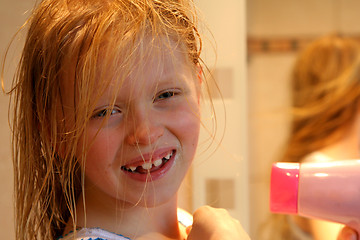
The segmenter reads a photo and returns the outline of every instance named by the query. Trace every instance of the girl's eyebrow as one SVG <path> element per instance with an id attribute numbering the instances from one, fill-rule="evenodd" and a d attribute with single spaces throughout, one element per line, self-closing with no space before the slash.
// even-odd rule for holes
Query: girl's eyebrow
<path id="1" fill-rule="evenodd" d="M 164 87 L 176 88 L 180 87 L 183 88 L 187 86 L 188 84 L 187 79 L 186 81 L 186 76 L 180 76 L 179 74 L 179 77 L 172 77 L 166 78 L 162 80 L 160 80 L 155 84 L 155 88 Z"/>
<path id="2" fill-rule="evenodd" d="M 175 69 L 169 73 L 170 72 L 162 74 L 161 73 L 159 80 L 162 82 L 177 81 L 177 79 L 181 79 L 185 80 L 189 77 L 192 77 L 191 70 L 182 68 L 181 71 L 176 71 Z M 180 72 L 182 73 L 179 73 Z"/>

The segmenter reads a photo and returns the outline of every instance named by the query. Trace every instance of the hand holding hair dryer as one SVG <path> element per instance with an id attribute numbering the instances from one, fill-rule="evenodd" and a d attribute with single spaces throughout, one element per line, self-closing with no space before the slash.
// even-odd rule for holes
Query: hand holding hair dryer
<path id="1" fill-rule="evenodd" d="M 360 234 L 360 160 L 345 160 L 341 161 L 320 163 L 276 163 L 272 165 L 270 196 L 270 210 L 275 213 L 292 214 L 297 214 L 305 217 L 314 218 L 341 223 L 349 226 L 354 229 Z"/>

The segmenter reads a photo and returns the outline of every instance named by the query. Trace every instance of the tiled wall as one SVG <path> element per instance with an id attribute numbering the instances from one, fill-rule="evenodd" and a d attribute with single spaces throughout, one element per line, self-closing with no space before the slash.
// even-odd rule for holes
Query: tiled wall
<path id="1" fill-rule="evenodd" d="M 204 38 L 203 56 L 207 64 L 213 70 L 213 75 L 222 91 L 223 101 L 217 94 L 213 95 L 213 105 L 216 111 L 217 129 L 217 134 L 210 149 L 206 149 L 213 129 L 209 121 L 214 119 L 208 111 L 209 103 L 206 99 L 201 99 L 202 107 L 201 119 L 207 129 L 201 128 L 198 153 L 193 165 L 192 172 L 193 210 L 204 204 L 228 209 L 231 215 L 239 220 L 247 231 L 249 227 L 248 170 L 247 143 L 247 112 L 246 59 L 245 0 L 195 0 L 196 3 L 202 14 L 202 22 L 200 28 Z M 211 33 L 215 39 L 216 45 L 216 53 L 215 55 L 211 43 L 213 43 Z M 210 29 L 211 34 L 205 30 L 204 24 Z M 224 112 L 224 106 L 226 110 L 226 119 Z M 215 64 L 214 58 L 218 58 Z"/>
<path id="2" fill-rule="evenodd" d="M 294 49 L 288 48 L 288 50 L 268 51 L 249 51 L 248 64 L 249 105 L 250 139 L 249 145 L 250 165 L 250 198 L 251 208 L 250 217 L 252 239 L 259 239 L 255 236 L 259 230 L 259 226 L 264 222 L 268 214 L 268 204 L 270 164 L 279 158 L 287 133 L 289 97 L 289 73 L 296 56 Z M 247 5 L 247 30 L 249 38 L 258 40 L 271 39 L 280 39 L 288 41 L 292 39 L 309 39 L 333 32 L 351 35 L 360 35 L 360 17 L 358 13 L 360 9 L 360 0 L 319 0 L 313 1 L 287 0 L 248 0 Z"/>

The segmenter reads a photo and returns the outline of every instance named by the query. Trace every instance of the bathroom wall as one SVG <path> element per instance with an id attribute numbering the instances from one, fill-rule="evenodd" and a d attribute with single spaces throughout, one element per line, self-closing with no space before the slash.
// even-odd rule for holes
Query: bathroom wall
<path id="1" fill-rule="evenodd" d="M 289 72 L 297 54 L 296 47 L 289 47 L 293 42 L 304 43 L 318 36 L 332 32 L 337 32 L 350 35 L 360 35 L 359 23 L 360 19 L 358 12 L 360 8 L 360 1 L 354 0 L 327 0 L 305 1 L 291 0 L 287 1 L 281 0 L 248 0 L 247 5 L 247 32 L 249 40 L 248 55 L 249 137 L 249 154 L 250 174 L 249 183 L 251 204 L 250 217 L 250 232 L 253 240 L 259 239 L 256 234 L 260 231 L 259 227 L 265 222 L 269 213 L 268 208 L 269 191 L 268 187 L 271 162 L 278 160 L 287 134 L 288 123 L 289 85 Z"/>
<path id="2" fill-rule="evenodd" d="M 210 150 L 203 147 L 204 143 L 211 136 L 202 128 L 198 154 L 193 165 L 192 174 L 193 209 L 205 204 L 228 209 L 230 214 L 241 222 L 245 229 L 249 230 L 248 167 L 248 134 L 247 101 L 248 97 L 246 75 L 246 2 L 242 0 L 197 0 L 196 2 L 202 14 L 204 24 L 210 29 L 211 33 L 205 31 L 204 44 L 204 57 L 221 91 L 223 100 L 217 94 L 213 95 L 213 102 L 216 113 L 217 127 L 217 134 Z M 203 110 L 201 118 L 205 125 L 215 117 Z M 209 101 L 204 98 L 202 103 L 206 111 Z M 208 40 L 217 44 L 214 50 Z M 202 25 L 201 30 L 207 29 Z"/>

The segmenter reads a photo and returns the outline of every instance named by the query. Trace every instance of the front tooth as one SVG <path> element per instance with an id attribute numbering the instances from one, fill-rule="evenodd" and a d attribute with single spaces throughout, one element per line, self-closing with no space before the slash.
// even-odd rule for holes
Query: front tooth
<path id="1" fill-rule="evenodd" d="M 153 163 L 155 167 L 160 166 L 162 164 L 162 160 L 160 159 L 157 160 L 153 162 Z"/>
<path id="2" fill-rule="evenodd" d="M 131 171 L 135 172 L 133 171 L 135 171 L 137 167 L 136 166 L 133 166 L 129 167 Z"/>
<path id="3" fill-rule="evenodd" d="M 165 157 L 168 161 L 172 155 L 172 153 L 170 153 Z"/>
<path id="4" fill-rule="evenodd" d="M 143 169 L 148 170 L 152 168 L 152 163 L 144 163 L 142 166 Z"/>

